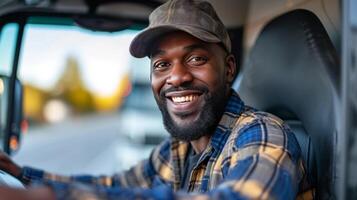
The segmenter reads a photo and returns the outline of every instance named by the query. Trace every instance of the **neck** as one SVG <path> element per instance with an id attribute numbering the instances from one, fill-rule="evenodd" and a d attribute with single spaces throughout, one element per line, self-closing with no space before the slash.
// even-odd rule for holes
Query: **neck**
<path id="1" fill-rule="evenodd" d="M 203 136 L 196 140 L 190 141 L 191 144 L 196 154 L 202 153 L 206 148 L 210 140 L 211 136 L 210 135 L 208 136 Z"/>

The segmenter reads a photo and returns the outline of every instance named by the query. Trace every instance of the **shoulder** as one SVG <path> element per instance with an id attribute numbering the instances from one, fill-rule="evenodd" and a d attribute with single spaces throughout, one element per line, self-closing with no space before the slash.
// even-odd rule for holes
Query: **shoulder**
<path id="1" fill-rule="evenodd" d="M 249 107 L 246 107 L 245 109 L 240 115 L 237 120 L 235 124 L 234 129 L 241 131 L 255 125 L 259 124 L 263 124 L 274 125 L 282 127 L 286 126 L 283 120 L 276 116 L 267 112 L 260 111 Z"/>
<path id="2" fill-rule="evenodd" d="M 232 130 L 230 137 L 230 142 L 233 143 L 234 148 L 237 150 L 244 148 L 248 148 L 252 150 L 260 151 L 266 147 L 273 148 L 277 148 L 287 152 L 292 156 L 296 158 L 300 157 L 300 148 L 294 134 L 289 127 L 283 120 L 276 116 L 272 114 L 266 112 L 260 111 L 247 107 L 241 114 L 238 118 Z"/>
<path id="3" fill-rule="evenodd" d="M 167 138 L 154 148 L 151 154 L 151 159 L 156 160 L 158 159 L 163 160 L 169 160 L 171 147 L 172 139 L 170 136 L 169 138 Z"/>

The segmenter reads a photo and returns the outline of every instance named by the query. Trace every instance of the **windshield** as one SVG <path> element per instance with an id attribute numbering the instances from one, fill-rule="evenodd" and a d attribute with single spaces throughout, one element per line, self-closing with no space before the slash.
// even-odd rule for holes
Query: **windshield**
<path id="1" fill-rule="evenodd" d="M 20 164 L 43 168 L 53 172 L 64 174 L 82 173 L 103 174 L 110 174 L 127 168 L 148 156 L 153 146 L 145 143 L 146 139 L 160 135 L 165 136 L 160 114 L 153 98 L 150 86 L 150 71 L 148 58 L 136 59 L 129 54 L 129 44 L 139 30 L 128 30 L 112 33 L 96 32 L 90 31 L 74 26 L 35 24 L 26 24 L 19 64 L 19 78 L 24 86 L 24 113 L 28 129 L 23 138 L 21 148 L 14 158 Z M 141 130 L 137 128 L 138 122 L 143 121 L 143 113 L 149 110 L 153 113 L 148 115 L 150 122 L 142 125 Z M 135 110 L 135 115 L 122 110 Z"/>

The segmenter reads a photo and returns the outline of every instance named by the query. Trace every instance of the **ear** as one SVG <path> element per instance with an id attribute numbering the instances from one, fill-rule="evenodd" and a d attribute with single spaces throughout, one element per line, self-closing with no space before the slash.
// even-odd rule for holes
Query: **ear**
<path id="1" fill-rule="evenodd" d="M 226 77 L 227 83 L 231 85 L 231 84 L 233 81 L 235 77 L 236 73 L 236 64 L 235 57 L 231 54 L 226 57 Z"/>

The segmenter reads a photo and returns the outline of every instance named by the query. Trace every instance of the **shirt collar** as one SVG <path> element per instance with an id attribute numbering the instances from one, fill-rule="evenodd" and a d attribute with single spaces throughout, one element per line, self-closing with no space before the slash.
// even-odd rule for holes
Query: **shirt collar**
<path id="1" fill-rule="evenodd" d="M 225 110 L 217 127 L 214 133 L 211 138 L 210 145 L 215 149 L 213 150 L 220 151 L 222 147 L 223 149 L 224 144 L 225 144 L 229 134 L 230 134 L 231 130 L 234 126 L 236 121 L 240 115 L 243 111 L 245 106 L 244 102 L 242 101 L 237 93 L 237 92 L 232 89 L 231 90 L 231 94 L 227 103 Z"/>
<path id="2" fill-rule="evenodd" d="M 223 114 L 229 114 L 237 116 L 239 116 L 244 109 L 245 105 L 243 101 L 240 98 L 237 92 L 232 89 L 231 90 L 231 95 L 229 99 L 225 109 L 225 113 Z"/>

